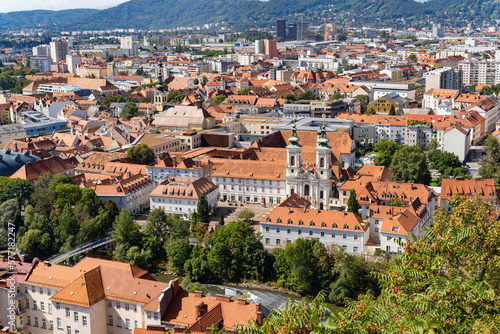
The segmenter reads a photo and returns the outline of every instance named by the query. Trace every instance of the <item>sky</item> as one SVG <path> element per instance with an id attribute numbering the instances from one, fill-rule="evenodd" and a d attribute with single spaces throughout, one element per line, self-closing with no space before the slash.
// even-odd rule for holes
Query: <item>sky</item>
<path id="1" fill-rule="evenodd" d="M 27 10 L 47 9 L 48 10 L 58 10 L 78 8 L 91 8 L 104 9 L 124 2 L 128 0 L 24 0 L 20 1 L 4 0 L 0 0 L 0 12 L 22 11 Z"/>

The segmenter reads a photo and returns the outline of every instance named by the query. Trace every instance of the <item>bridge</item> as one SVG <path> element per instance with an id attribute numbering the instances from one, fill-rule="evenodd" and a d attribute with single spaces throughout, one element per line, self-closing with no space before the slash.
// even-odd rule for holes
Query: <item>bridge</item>
<path id="1" fill-rule="evenodd" d="M 54 264 L 58 264 L 63 262 L 72 257 L 89 251 L 103 246 L 108 244 L 114 242 L 114 240 L 111 236 L 111 234 L 109 234 L 104 237 L 79 246 L 65 253 L 56 255 L 56 256 L 48 260 L 49 263 Z"/>

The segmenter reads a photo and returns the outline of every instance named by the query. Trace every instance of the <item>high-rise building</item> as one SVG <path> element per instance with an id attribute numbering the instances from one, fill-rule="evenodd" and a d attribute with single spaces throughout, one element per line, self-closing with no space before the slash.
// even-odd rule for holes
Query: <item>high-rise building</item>
<path id="1" fill-rule="evenodd" d="M 296 39 L 300 41 L 304 40 L 309 37 L 309 25 L 311 25 L 307 22 L 297 22 L 297 37 Z"/>
<path id="2" fill-rule="evenodd" d="M 66 61 L 69 73 L 75 73 L 76 68 L 80 65 L 81 65 L 81 56 L 76 54 L 77 53 L 71 53 L 66 56 Z"/>
<path id="3" fill-rule="evenodd" d="M 266 39 L 265 41 L 264 39 L 264 52 L 269 58 L 273 58 L 278 56 L 277 45 L 277 41 L 275 40 L 270 40 Z"/>
<path id="4" fill-rule="evenodd" d="M 120 49 L 127 50 L 128 50 L 129 56 L 134 56 L 137 52 L 137 44 L 138 42 L 136 36 L 126 36 L 120 38 Z"/>
<path id="5" fill-rule="evenodd" d="M 288 24 L 288 29 L 287 40 L 292 41 L 297 40 L 297 24 L 295 23 L 291 24 Z"/>
<path id="6" fill-rule="evenodd" d="M 277 36 L 278 38 L 282 38 L 284 41 L 286 38 L 286 20 L 284 19 L 278 19 L 277 22 Z"/>
<path id="7" fill-rule="evenodd" d="M 33 50 L 33 56 L 50 56 L 50 50 L 49 45 L 41 45 L 33 47 L 32 52 Z"/>
<path id="8" fill-rule="evenodd" d="M 60 61 L 65 59 L 67 54 L 69 53 L 69 49 L 68 42 L 64 40 L 56 40 L 51 42 L 50 43 L 50 53 L 52 60 L 53 63 L 57 63 Z"/>
<path id="9" fill-rule="evenodd" d="M 51 71 L 52 60 L 50 56 L 32 56 L 30 60 L 30 65 L 31 69 L 37 69 L 42 73 Z"/>
<path id="10" fill-rule="evenodd" d="M 336 25 L 332 23 L 327 23 L 326 26 L 324 39 L 326 41 L 335 39 L 335 37 L 338 31 Z"/>
<path id="11" fill-rule="evenodd" d="M 433 24 L 432 29 L 432 37 L 444 37 L 444 33 L 441 27 L 441 24 Z"/>
<path id="12" fill-rule="evenodd" d="M 463 76 L 463 84 L 469 86 L 469 85 L 478 84 L 480 85 L 485 84 L 489 85 L 494 84 L 500 83 L 500 62 L 496 62 L 481 60 L 483 61 L 463 61 L 459 62 L 459 68 L 462 72 Z"/>
<path id="13" fill-rule="evenodd" d="M 256 40 L 255 43 L 255 54 L 264 54 L 265 52 L 264 44 L 264 40 Z"/>
<path id="14" fill-rule="evenodd" d="M 432 89 L 445 89 L 462 90 L 462 74 L 461 70 L 449 67 L 444 67 L 425 73 L 424 76 L 426 83 L 425 91 Z"/>

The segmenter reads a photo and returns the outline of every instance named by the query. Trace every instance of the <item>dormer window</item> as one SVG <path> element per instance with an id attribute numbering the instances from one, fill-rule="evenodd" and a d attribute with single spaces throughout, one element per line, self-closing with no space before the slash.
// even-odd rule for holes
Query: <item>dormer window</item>
<path id="1" fill-rule="evenodd" d="M 292 224 L 292 223 L 291 219 L 288 219 L 287 223 L 288 225 Z"/>
<path id="2" fill-rule="evenodd" d="M 298 225 L 303 225 L 303 224 L 302 220 L 299 220 Z"/>
<path id="3" fill-rule="evenodd" d="M 332 228 L 337 228 L 337 224 L 333 223 L 332 226 Z"/>
<path id="4" fill-rule="evenodd" d="M 266 223 L 270 223 L 271 221 L 271 219 L 270 218 L 266 218 Z"/>
<path id="5" fill-rule="evenodd" d="M 326 225 L 323 221 L 321 224 L 321 227 L 326 227 Z"/>
<path id="6" fill-rule="evenodd" d="M 309 224 L 309 226 L 314 226 L 315 225 L 314 222 L 311 221 Z"/>
<path id="7" fill-rule="evenodd" d="M 359 226 L 357 225 L 355 225 L 354 230 L 359 230 Z"/>
<path id="8" fill-rule="evenodd" d="M 348 225 L 346 224 L 344 224 L 343 227 L 343 229 L 348 229 Z"/>
<path id="9" fill-rule="evenodd" d="M 278 222 L 278 224 L 282 222 L 280 218 L 279 217 L 276 221 L 277 224 Z"/>

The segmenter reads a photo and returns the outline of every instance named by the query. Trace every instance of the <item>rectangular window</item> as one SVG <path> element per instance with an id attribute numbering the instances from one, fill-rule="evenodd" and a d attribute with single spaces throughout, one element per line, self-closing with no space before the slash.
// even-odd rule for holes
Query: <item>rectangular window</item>
<path id="1" fill-rule="evenodd" d="M 150 319 L 152 318 L 151 312 L 147 312 L 147 318 Z"/>
<path id="2" fill-rule="evenodd" d="M 39 326 L 38 321 L 38 317 L 35 317 L 34 320 L 34 326 L 37 327 Z"/>
<path id="3" fill-rule="evenodd" d="M 324 237 L 325 233 L 323 232 L 321 232 L 321 237 Z"/>
<path id="4" fill-rule="evenodd" d="M 159 317 L 158 313 L 154 313 L 154 320 L 158 320 L 159 318 Z"/>
<path id="5" fill-rule="evenodd" d="M 49 329 L 52 330 L 53 330 L 53 321 L 51 320 L 49 320 Z"/>
<path id="6" fill-rule="evenodd" d="M 311 236 L 313 235 L 313 231 L 311 229 L 309 232 L 310 237 Z"/>
<path id="7" fill-rule="evenodd" d="M 42 319 L 42 326 L 41 327 L 45 329 L 46 327 L 46 320 L 44 319 Z"/>
<path id="8" fill-rule="evenodd" d="M 65 314 L 67 318 L 70 318 L 70 309 L 69 308 L 65 308 Z"/>
<path id="9" fill-rule="evenodd" d="M 346 240 L 347 236 L 344 232 L 343 237 L 344 240 L 345 238 Z"/>
<path id="10" fill-rule="evenodd" d="M 108 308 L 111 308 L 112 306 L 112 302 L 110 301 L 108 301 Z"/>
<path id="11" fill-rule="evenodd" d="M 62 322 L 61 318 L 57 318 L 56 320 L 57 322 L 57 328 L 62 329 Z"/>
<path id="12" fill-rule="evenodd" d="M 125 328 L 128 329 L 130 328 L 130 319 L 126 319 Z"/>
<path id="13" fill-rule="evenodd" d="M 113 317 L 114 316 L 110 315 L 108 317 L 108 325 L 113 325 Z"/>
<path id="14" fill-rule="evenodd" d="M 31 292 L 34 293 L 35 293 L 36 289 L 35 286 L 32 286 L 31 288 Z"/>
<path id="15" fill-rule="evenodd" d="M 122 327 L 121 318 L 119 315 L 117 318 L 117 325 L 115 326 L 119 327 Z"/>
<path id="16" fill-rule="evenodd" d="M 276 245 L 280 245 L 280 239 L 276 239 Z"/>
<path id="17" fill-rule="evenodd" d="M 48 312 L 51 313 L 52 313 L 52 305 L 50 302 L 48 305 Z"/>
<path id="18" fill-rule="evenodd" d="M 67 334 L 71 334 L 71 327 L 69 326 L 67 326 Z"/>
<path id="19" fill-rule="evenodd" d="M 127 302 L 125 305 L 125 310 L 128 311 L 129 311 L 129 305 Z"/>
<path id="20" fill-rule="evenodd" d="M 47 295 L 50 296 L 51 296 L 51 291 L 49 288 L 47 291 Z"/>
<path id="21" fill-rule="evenodd" d="M 287 234 L 290 234 L 291 233 L 291 229 L 287 229 Z"/>
<path id="22" fill-rule="evenodd" d="M 358 235 L 356 233 L 354 236 L 355 241 L 356 240 L 358 239 Z"/>
<path id="23" fill-rule="evenodd" d="M 37 306 L 35 299 L 33 302 L 33 310 L 37 310 L 38 309 Z"/>
<path id="24" fill-rule="evenodd" d="M 31 326 L 31 317 L 29 316 L 27 316 L 27 325 L 30 326 Z"/>
<path id="25" fill-rule="evenodd" d="M 74 312 L 74 321 L 76 322 L 80 321 L 79 320 L 78 312 Z"/>
<path id="26" fill-rule="evenodd" d="M 60 303 L 56 303 L 56 310 L 59 310 L 60 308 Z"/>
<path id="27" fill-rule="evenodd" d="M 269 227 L 266 227 L 266 232 L 269 232 Z"/>
<path id="28" fill-rule="evenodd" d="M 137 305 L 134 304 L 134 312 L 137 312 Z"/>
<path id="29" fill-rule="evenodd" d="M 119 309 L 120 309 L 121 305 L 120 307 L 120 303 L 118 300 L 116 303 L 116 308 Z"/>
<path id="30" fill-rule="evenodd" d="M 45 310 L 44 303 L 45 302 L 40 302 L 40 310 L 43 311 Z"/>
<path id="31" fill-rule="evenodd" d="M 28 294 L 28 288 L 29 287 L 25 286 L 24 291 L 25 294 Z"/>
<path id="32" fill-rule="evenodd" d="M 39 289 L 39 293 L 42 294 L 43 294 L 43 287 L 40 287 Z"/>
<path id="33" fill-rule="evenodd" d="M 28 309 L 30 308 L 29 301 L 30 300 L 26 299 L 25 304 L 25 308 Z"/>
<path id="34" fill-rule="evenodd" d="M 269 244 L 270 240 L 269 238 L 265 238 L 265 244 Z"/>
<path id="35" fill-rule="evenodd" d="M 300 236 L 302 232 L 299 228 L 298 233 Z"/>
<path id="36" fill-rule="evenodd" d="M 353 253 L 357 253 L 358 251 L 358 247 L 357 246 L 353 246 Z"/>
<path id="37" fill-rule="evenodd" d="M 82 316 L 82 324 L 83 326 L 87 326 L 87 317 L 86 316 Z"/>
<path id="38" fill-rule="evenodd" d="M 138 328 L 138 322 L 136 319 L 134 322 L 134 328 Z"/>
<path id="39" fill-rule="evenodd" d="M 276 233 L 280 233 L 280 228 L 277 228 L 276 231 Z"/>

